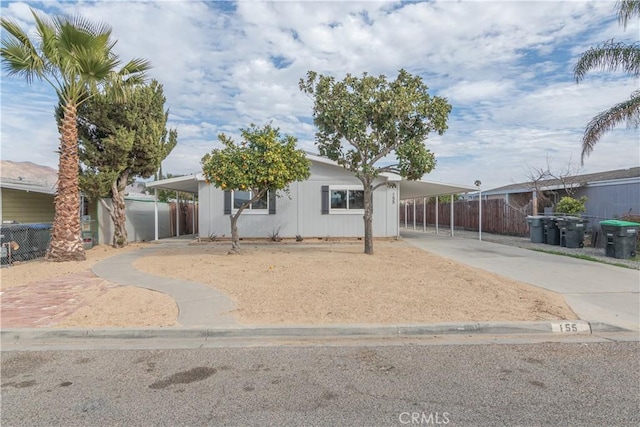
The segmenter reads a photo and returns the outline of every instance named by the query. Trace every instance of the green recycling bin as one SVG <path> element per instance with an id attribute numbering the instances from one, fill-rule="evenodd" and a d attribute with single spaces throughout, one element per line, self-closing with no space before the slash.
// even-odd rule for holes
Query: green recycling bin
<path id="1" fill-rule="evenodd" d="M 553 217 L 543 217 L 544 237 L 544 243 L 551 245 L 560 245 L 560 230 L 558 227 L 557 218 Z"/>
<path id="2" fill-rule="evenodd" d="M 526 218 L 530 228 L 530 238 L 532 243 L 544 243 L 544 231 L 543 222 L 544 216 L 529 216 Z"/>
<path id="3" fill-rule="evenodd" d="M 617 220 L 600 221 L 601 230 L 606 238 L 605 251 L 605 255 L 613 258 L 624 259 L 633 258 L 636 254 L 636 244 L 640 227 L 640 223 Z"/>
<path id="4" fill-rule="evenodd" d="M 560 242 L 560 246 L 571 248 L 582 248 L 584 245 L 583 241 L 584 237 L 585 225 L 588 220 L 578 217 L 571 217 L 567 216 L 565 217 L 558 217 L 557 222 L 559 230 Z"/>

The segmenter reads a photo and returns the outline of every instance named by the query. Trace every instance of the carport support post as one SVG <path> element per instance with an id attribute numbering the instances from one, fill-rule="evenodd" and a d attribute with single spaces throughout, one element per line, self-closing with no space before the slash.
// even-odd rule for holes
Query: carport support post
<path id="1" fill-rule="evenodd" d="M 191 210 L 192 216 L 192 234 L 196 235 L 195 234 L 195 213 L 196 209 L 195 202 L 195 195 L 196 194 L 192 193 L 192 212 Z"/>
<path id="2" fill-rule="evenodd" d="M 426 232 L 426 198 L 427 197 L 423 198 L 423 232 Z"/>
<path id="3" fill-rule="evenodd" d="M 413 205 L 413 230 L 416 230 L 416 199 L 413 199 L 412 203 Z"/>
<path id="4" fill-rule="evenodd" d="M 479 241 L 482 241 L 482 192 L 480 188 L 479 189 Z"/>
<path id="5" fill-rule="evenodd" d="M 453 238 L 454 234 L 454 199 L 453 194 L 449 197 L 451 197 L 451 201 L 450 218 L 450 225 L 451 235 Z"/>
<path id="6" fill-rule="evenodd" d="M 436 234 L 438 234 L 439 228 L 439 200 L 438 196 L 436 196 L 435 201 L 435 216 L 436 214 L 435 222 L 435 226 Z"/>
<path id="7" fill-rule="evenodd" d="M 408 228 L 407 223 L 407 201 L 405 201 L 404 206 L 404 224 L 405 228 Z"/>
<path id="8" fill-rule="evenodd" d="M 176 191 L 176 237 L 180 237 L 180 202 L 179 193 L 180 192 Z"/>
<path id="9" fill-rule="evenodd" d="M 157 188 L 154 188 L 154 240 L 157 241 L 159 236 L 158 235 L 158 192 Z"/>

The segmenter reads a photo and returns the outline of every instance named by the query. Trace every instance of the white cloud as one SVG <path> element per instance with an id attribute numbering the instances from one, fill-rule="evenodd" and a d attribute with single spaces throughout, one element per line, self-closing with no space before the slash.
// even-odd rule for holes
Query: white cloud
<path id="1" fill-rule="evenodd" d="M 239 128 L 271 121 L 284 132 L 297 136 L 303 149 L 314 150 L 310 99 L 298 90 L 298 81 L 309 69 L 341 78 L 346 72 L 395 75 L 400 67 L 422 75 L 432 93 L 447 97 L 454 107 L 447 134 L 427 141 L 440 160 L 431 178 L 467 183 L 479 178 L 487 185 L 498 186 L 518 178 L 523 164 L 544 161 L 548 152 L 556 158 L 579 157 L 582 128 L 595 113 L 629 96 L 634 83 L 617 75 L 593 73 L 579 86 L 572 81 L 571 68 L 578 55 L 588 47 L 613 37 L 627 39 L 638 32 L 637 22 L 622 31 L 612 13 L 613 2 L 536 1 L 428 2 L 252 2 L 224 3 L 200 1 L 104 2 L 45 2 L 28 4 L 52 12 L 79 13 L 91 19 L 111 23 L 114 37 L 119 40 L 115 50 L 124 61 L 138 56 L 150 59 L 154 66 L 150 74 L 164 85 L 171 126 L 179 130 L 179 145 L 164 163 L 165 172 L 186 173 L 198 171 L 200 158 L 215 145 L 219 131 L 237 137 Z M 37 159 L 39 163 L 56 166 L 57 133 L 53 117 L 54 97 L 38 83 L 29 87 L 3 73 L 2 96 L 2 158 L 17 160 Z M 620 155 L 638 150 L 637 133 L 621 128 L 603 139 L 585 165 L 593 171 L 639 164 L 638 157 Z M 2 15 L 13 17 L 23 26 L 34 25 L 26 3 L 3 3 Z"/>

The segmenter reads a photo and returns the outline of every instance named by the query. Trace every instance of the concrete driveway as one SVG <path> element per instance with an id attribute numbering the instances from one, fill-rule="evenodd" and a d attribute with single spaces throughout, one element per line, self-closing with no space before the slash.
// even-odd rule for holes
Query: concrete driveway
<path id="1" fill-rule="evenodd" d="M 459 262 L 562 294 L 567 302 L 580 319 L 592 322 L 600 322 L 636 331 L 640 329 L 640 271 L 636 270 L 568 257 L 543 253 L 516 247 L 475 240 L 430 234 L 415 231 L 403 230 L 401 234 L 407 243 L 424 250 Z"/>

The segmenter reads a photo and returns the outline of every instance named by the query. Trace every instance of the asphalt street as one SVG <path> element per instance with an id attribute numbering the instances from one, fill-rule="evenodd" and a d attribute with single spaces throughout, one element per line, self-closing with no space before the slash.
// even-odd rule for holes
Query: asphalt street
<path id="1" fill-rule="evenodd" d="M 559 425 L 601 426 L 640 426 L 640 342 L 546 342 L 529 344 L 425 345 L 418 341 L 380 345 L 333 345 L 236 347 L 189 349 L 21 351 L 1 352 L 2 372 L 2 426 L 165 426 L 238 425 L 316 426 L 488 425 L 554 426 Z"/>

